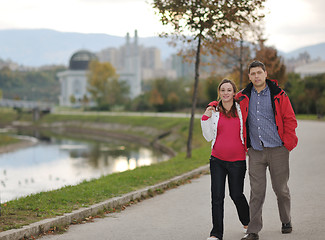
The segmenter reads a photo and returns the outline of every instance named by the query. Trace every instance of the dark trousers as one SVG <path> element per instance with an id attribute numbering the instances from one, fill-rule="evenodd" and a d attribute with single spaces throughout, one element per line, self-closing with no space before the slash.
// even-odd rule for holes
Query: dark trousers
<path id="1" fill-rule="evenodd" d="M 243 193 L 245 173 L 246 173 L 246 161 L 239 161 L 231 162 L 223 161 L 212 156 L 210 158 L 211 186 L 212 208 L 212 219 L 213 227 L 211 231 L 210 236 L 214 236 L 222 240 L 223 236 L 224 226 L 223 227 L 224 212 L 224 208 L 225 186 L 226 177 L 228 176 L 228 180 L 229 190 L 230 196 L 234 203 L 236 207 L 240 222 L 244 225 L 247 226 L 250 220 L 249 213 L 249 207 L 246 198 Z"/>

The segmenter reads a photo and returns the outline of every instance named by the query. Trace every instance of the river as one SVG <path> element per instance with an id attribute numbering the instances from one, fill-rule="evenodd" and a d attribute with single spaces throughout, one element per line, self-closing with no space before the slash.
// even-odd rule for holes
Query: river
<path id="1" fill-rule="evenodd" d="M 70 139 L 64 136 L 56 137 L 49 137 L 38 133 L 38 144 L 30 147 L 7 153 L 0 154 L 0 191 L 1 203 L 24 196 L 35 193 L 57 189 L 67 185 L 75 185 L 83 181 L 96 178 L 116 172 L 120 172 L 133 169 L 137 167 L 148 165 L 162 161 L 168 160 L 169 156 L 155 149 L 142 146 L 133 142 L 124 142 L 113 139 L 108 139 L 104 142 Z"/>

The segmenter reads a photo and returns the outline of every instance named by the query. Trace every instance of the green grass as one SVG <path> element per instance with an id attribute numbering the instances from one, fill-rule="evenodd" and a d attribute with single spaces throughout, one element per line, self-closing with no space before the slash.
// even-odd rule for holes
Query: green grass
<path id="1" fill-rule="evenodd" d="M 4 108 L 0 107 L 0 124 L 5 126 L 5 125 L 10 123 L 16 119 L 17 115 L 15 111 L 11 109 L 7 108 Z"/>
<path id="2" fill-rule="evenodd" d="M 0 218 L 0 231 L 4 231 L 15 228 L 18 228 L 31 223 L 59 215 L 106 200 L 110 198 L 114 197 L 161 182 L 194 169 L 200 166 L 207 164 L 211 149 L 209 143 L 206 143 L 202 136 L 199 120 L 195 119 L 195 124 L 193 136 L 193 145 L 192 158 L 187 159 L 184 152 L 188 131 L 189 119 L 175 118 L 138 117 L 96 116 L 83 116 L 69 115 L 67 116 L 51 114 L 43 117 L 36 125 L 64 122 L 68 127 L 70 123 L 75 127 L 87 127 L 88 123 L 116 123 L 127 126 L 132 126 L 133 131 L 128 131 L 129 134 L 138 134 L 151 140 L 158 136 L 145 131 L 147 127 L 157 129 L 160 134 L 167 131 L 172 131 L 172 134 L 160 140 L 164 144 L 174 149 L 179 153 L 168 161 L 155 164 L 120 173 L 116 173 L 89 181 L 85 181 L 75 186 L 67 186 L 57 190 L 35 194 L 22 198 L 8 202 L 2 205 L 2 215 Z M 11 112 L 5 113 L 3 113 L 3 119 L 16 119 L 15 114 Z M 317 116 L 299 115 L 296 118 L 301 119 L 316 120 Z M 26 115 L 20 119 L 30 119 L 30 116 Z M 117 131 L 124 131 L 120 129 L 116 130 Z"/>
<path id="3" fill-rule="evenodd" d="M 17 120 L 24 121 L 32 121 L 32 115 L 29 113 L 24 112 L 15 110 L 10 108 L 0 107 L 0 126 L 5 126 Z"/>
<path id="4" fill-rule="evenodd" d="M 133 170 L 109 175 L 89 181 L 85 181 L 78 185 L 74 186 L 69 186 L 53 191 L 40 193 L 8 202 L 2 206 L 2 212 L 0 230 L 3 231 L 14 228 L 17 228 L 33 222 L 63 214 L 82 207 L 86 207 L 113 197 L 117 196 L 158 183 L 194 169 L 208 163 L 208 157 L 210 150 L 208 147 L 193 150 L 193 157 L 190 159 L 185 158 L 184 154 L 180 154 L 166 162 L 138 168 Z"/>
<path id="5" fill-rule="evenodd" d="M 320 118 L 317 117 L 317 115 L 307 114 L 300 114 L 296 115 L 296 118 L 299 120 L 316 120 L 325 121 L 325 118 L 324 117 Z"/>
<path id="6" fill-rule="evenodd" d="M 40 122 L 41 123 L 47 123 L 65 121 L 65 122 L 70 121 L 78 121 L 87 122 L 85 121 L 104 123 L 116 123 L 137 126 L 141 126 L 154 127 L 160 129 L 168 129 L 180 123 L 188 122 L 188 119 L 179 118 L 157 117 L 135 116 L 116 116 L 94 115 L 68 115 L 53 114 L 44 116 Z"/>
<path id="7" fill-rule="evenodd" d="M 57 190 L 35 194 L 15 200 L 9 201 L 2 205 L 2 215 L 0 218 L 0 231 L 4 231 L 15 228 L 19 228 L 23 226 L 43 219 L 57 216 L 84 207 L 148 186 L 153 185 L 189 171 L 203 165 L 207 164 L 210 152 L 210 144 L 205 142 L 202 136 L 200 127 L 199 120 L 195 120 L 195 125 L 193 137 L 193 145 L 192 158 L 187 159 L 183 150 L 186 144 L 189 119 L 141 117 L 80 116 L 46 115 L 37 125 L 64 122 L 68 125 L 73 122 L 74 126 L 79 124 L 84 127 L 93 122 L 102 123 L 117 123 L 123 125 L 130 125 L 135 128 L 140 127 L 140 130 L 135 130 L 132 134 L 138 133 L 151 139 L 157 137 L 145 132 L 148 127 L 156 129 L 160 132 L 172 131 L 172 133 L 161 140 L 161 142 L 173 148 L 179 154 L 167 161 L 148 166 L 141 167 L 136 169 L 120 173 L 116 173 L 101 177 L 101 178 L 83 182 L 75 186 L 67 186 Z M 27 115 L 25 119 L 29 119 Z"/>
<path id="8" fill-rule="evenodd" d="M 7 145 L 12 144 L 19 142 L 20 142 L 20 140 L 5 134 L 0 134 L 0 147 Z"/>
<path id="9" fill-rule="evenodd" d="M 38 124 L 51 124 L 61 122 L 68 126 L 87 128 L 88 123 L 110 123 L 128 126 L 132 128 L 125 128 L 121 127 L 115 130 L 111 128 L 110 132 L 117 132 L 134 135 L 146 138 L 153 141 L 160 134 L 171 131 L 172 135 L 161 139 L 161 143 L 172 148 L 177 152 L 185 150 L 186 142 L 188 134 L 189 123 L 189 119 L 185 118 L 152 117 L 136 116 L 120 117 L 122 116 L 86 115 L 68 115 L 53 114 L 44 116 Z M 193 148 L 201 147 L 203 139 L 199 119 L 195 119 L 195 125 L 193 135 Z M 155 133 L 151 133 L 150 128 L 160 130 Z"/>

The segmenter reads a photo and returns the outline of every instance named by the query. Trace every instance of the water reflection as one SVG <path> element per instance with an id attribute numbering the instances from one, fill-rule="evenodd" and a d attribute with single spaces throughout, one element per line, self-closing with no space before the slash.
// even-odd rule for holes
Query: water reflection
<path id="1" fill-rule="evenodd" d="M 88 180 L 116 172 L 120 172 L 133 169 L 140 166 L 148 165 L 168 159 L 168 156 L 158 151 L 141 146 L 134 143 L 121 142 L 111 139 L 106 142 L 90 142 L 49 137 L 40 136 L 41 141 L 35 146 L 8 153 L 0 154 L 0 191 L 2 203 L 15 198 L 42 191 L 46 191 L 60 188 L 66 185 L 74 185 L 84 180 Z"/>

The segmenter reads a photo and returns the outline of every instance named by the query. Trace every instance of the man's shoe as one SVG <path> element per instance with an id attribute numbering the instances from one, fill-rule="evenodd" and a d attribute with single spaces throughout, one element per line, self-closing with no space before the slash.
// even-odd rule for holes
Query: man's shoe
<path id="1" fill-rule="evenodd" d="M 255 233 L 249 233 L 245 235 L 244 238 L 240 239 L 243 240 L 258 240 L 259 239 L 259 235 Z"/>
<path id="2" fill-rule="evenodd" d="M 283 234 L 287 234 L 292 232 L 292 226 L 291 222 L 290 222 L 286 224 L 282 223 L 282 229 L 281 229 Z"/>

